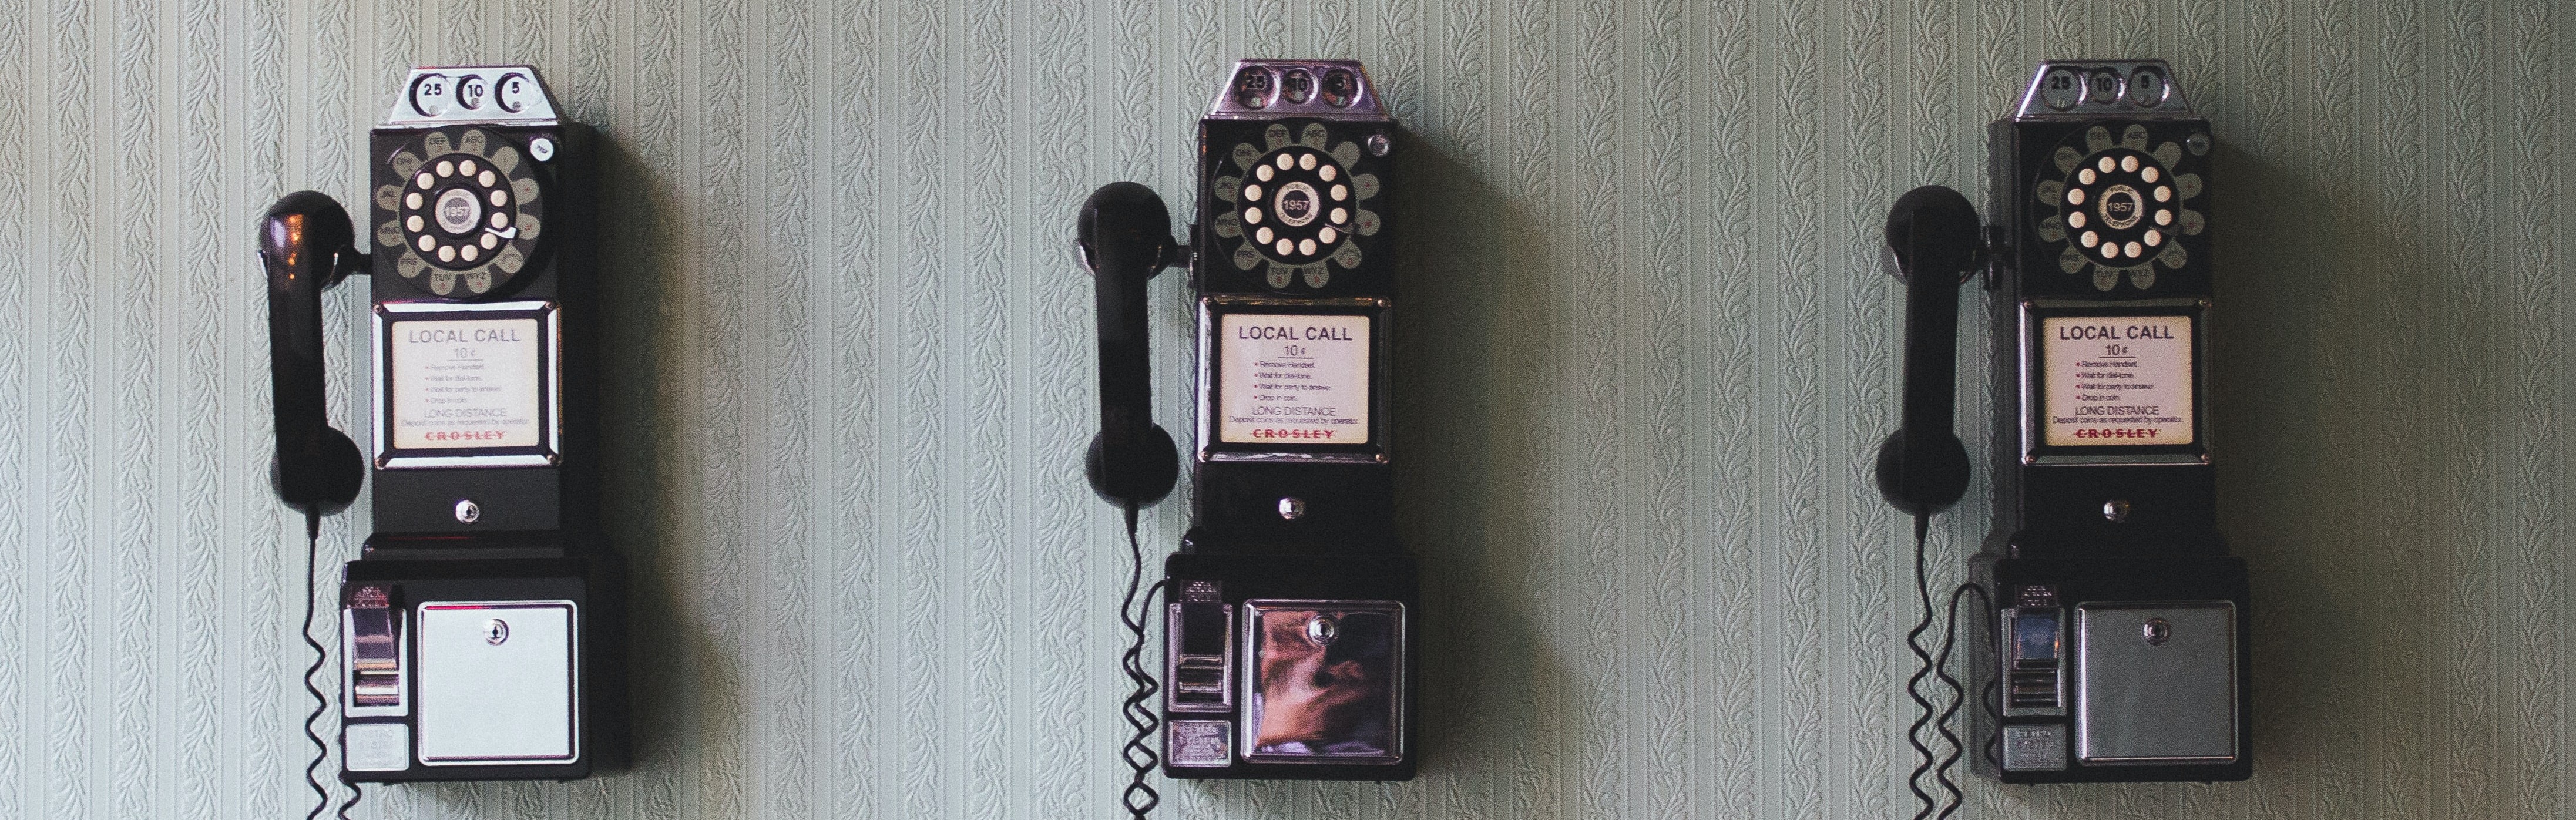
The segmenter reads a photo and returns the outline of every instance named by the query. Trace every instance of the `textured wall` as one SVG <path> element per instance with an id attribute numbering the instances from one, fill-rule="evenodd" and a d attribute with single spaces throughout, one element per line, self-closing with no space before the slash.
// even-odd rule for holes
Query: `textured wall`
<path id="1" fill-rule="evenodd" d="M 362 817 L 1106 817 L 1114 800 L 1123 543 L 1077 467 L 1091 424 L 1087 285 L 1068 252 L 1071 208 L 1094 184 L 1134 177 L 1181 205 L 1195 117 L 1236 56 L 1362 57 L 1408 127 L 1394 209 L 1406 263 L 1395 361 L 1406 531 L 1428 570 L 1423 777 L 1407 785 L 1170 785 L 1171 817 L 1889 818 L 1906 811 L 1902 634 L 1913 616 L 1901 522 L 1865 487 L 1864 456 L 1891 423 L 1899 290 L 1873 267 L 1869 237 L 1894 193 L 1926 181 L 1982 190 L 1982 132 L 2042 56 L 2164 55 L 2217 129 L 2218 407 L 2225 527 L 2254 569 L 2259 766 L 2249 784 L 1972 789 L 1972 817 L 2562 817 L 2576 815 L 2570 711 L 2570 342 L 2576 11 L 2560 0 L 2137 2 L 1434 0 L 1227 3 L 571 0 L 28 0 L 0 13 L 0 817 L 283 817 L 302 812 L 300 531 L 267 491 L 263 316 L 249 226 L 270 197 L 309 186 L 358 201 L 365 135 L 411 63 L 528 61 L 619 149 L 612 250 L 617 537 L 635 560 L 639 765 L 586 783 L 382 788 Z M 1183 430 L 1187 321 L 1178 275 L 1155 283 L 1161 412 Z M 337 413 L 354 430 L 363 283 L 331 295 Z M 1939 584 L 1954 578 L 1987 513 L 1973 504 L 1938 521 Z M 1147 520 L 1151 552 L 1176 544 L 1186 507 L 1175 498 Z M 326 566 L 367 530 L 362 509 L 325 529 Z"/>

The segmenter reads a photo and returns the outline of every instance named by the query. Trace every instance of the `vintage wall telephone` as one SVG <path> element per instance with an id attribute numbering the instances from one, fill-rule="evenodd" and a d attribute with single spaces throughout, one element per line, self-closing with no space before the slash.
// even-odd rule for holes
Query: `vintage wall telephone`
<path id="1" fill-rule="evenodd" d="M 2162 60 L 2044 62 L 2012 115 L 1991 124 L 1990 226 L 1980 233 L 1974 208 L 1956 192 L 1935 186 L 1907 193 L 1890 213 L 1886 240 L 1894 269 L 1908 287 L 1904 425 L 1879 451 L 1877 483 L 1893 505 L 1916 517 L 1918 588 L 1925 612 L 1910 641 L 1928 631 L 1933 612 L 1920 561 L 1929 516 L 1958 499 L 1967 486 L 1969 463 L 1951 428 L 1957 288 L 1983 262 L 1992 294 L 1995 528 L 1950 605 L 1952 634 L 1962 600 L 1977 599 L 1992 641 L 1969 640 L 1966 689 L 1937 717 L 1919 686 L 1929 676 L 1958 687 L 1945 668 L 1953 641 L 1945 636 L 1937 654 L 1916 643 L 1924 668 L 1910 684 L 1925 711 L 1914 738 L 1924 758 L 1913 785 L 1928 814 L 1927 770 L 1955 808 L 1958 792 L 1946 775 L 1959 749 L 1935 767 L 1920 732 L 1927 724 L 1955 744 L 1947 723 L 1972 693 L 1967 748 L 1977 771 L 2008 783 L 2244 780 L 2250 771 L 2248 576 L 2216 530 L 2214 476 L 2204 419 L 2212 272 L 2207 228 L 2210 122 L 2192 112 Z"/>
<path id="2" fill-rule="evenodd" d="M 438 780 L 572 779 L 624 763 L 622 621 L 616 560 L 598 533 L 594 295 L 586 244 L 594 135 L 579 123 L 563 120 L 534 69 L 522 65 L 414 69 L 384 123 L 370 133 L 372 254 L 357 251 L 349 216 L 333 198 L 309 190 L 282 197 L 259 222 L 259 254 L 268 276 L 277 453 L 273 477 L 281 499 L 307 514 L 308 534 L 318 539 L 318 519 L 354 501 L 363 476 L 372 476 L 374 532 L 345 570 L 340 597 L 341 779 L 348 783 Z M 372 275 L 372 458 L 325 421 L 320 291 L 361 270 Z"/>
<path id="3" fill-rule="evenodd" d="M 1411 740 L 1417 565 L 1395 540 L 1382 366 L 1394 272 L 1382 216 L 1393 125 L 1357 61 L 1246 60 L 1238 63 L 1201 126 L 1197 216 L 1187 249 L 1169 239 L 1169 214 L 1152 190 L 1130 182 L 1105 185 L 1083 204 L 1078 243 L 1096 281 L 1103 427 L 1088 455 L 1087 472 L 1096 492 L 1125 508 L 1132 546 L 1137 509 L 1162 498 L 1177 475 L 1173 440 L 1150 422 L 1144 284 L 1163 267 L 1186 263 L 1197 298 L 1198 393 L 1193 523 L 1160 582 L 1166 653 L 1160 684 L 1140 660 L 1153 590 L 1123 613 L 1140 644 L 1126 656 L 1139 693 L 1127 705 L 1138 734 L 1126 754 L 1138 771 L 1127 804 L 1139 816 L 1155 802 L 1142 777 L 1158 760 L 1169 777 L 1405 780 L 1416 769 Z M 1144 743 L 1160 724 L 1165 737 L 1160 758 Z"/>

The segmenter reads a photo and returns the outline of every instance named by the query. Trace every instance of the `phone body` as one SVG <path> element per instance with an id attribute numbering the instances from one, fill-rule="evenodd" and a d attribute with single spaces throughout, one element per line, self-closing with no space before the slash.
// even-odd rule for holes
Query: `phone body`
<path id="1" fill-rule="evenodd" d="M 1970 577 L 1992 595 L 1987 640 L 1962 640 L 1969 647 L 1970 755 L 1975 771 L 2012 783 L 2243 780 L 2252 772 L 2250 587 L 2243 559 L 2232 556 L 2217 527 L 2215 471 L 2207 422 L 2213 269 L 2209 228 L 2212 134 L 2209 121 L 2192 110 L 2162 60 L 2043 61 L 2014 112 L 1989 126 L 1988 285 L 1991 307 L 1994 525 Z"/>
<path id="2" fill-rule="evenodd" d="M 414 68 L 382 124 L 371 131 L 368 206 L 354 228 L 372 241 L 371 253 L 356 253 L 338 204 L 309 191 L 281 201 L 262 228 L 274 283 L 280 265 L 306 255 L 341 258 L 370 277 L 369 444 L 362 454 L 375 527 L 341 575 L 338 639 L 340 778 L 345 782 L 574 779 L 626 765 L 622 568 L 598 529 L 597 283 L 591 267 L 598 149 L 594 131 L 562 116 L 536 71 L 527 65 Z M 318 329 L 307 341 L 272 339 L 280 395 L 319 401 Z M 279 466 L 288 475 L 312 455 L 289 445 L 295 425 L 281 408 Z M 318 308 L 318 303 L 280 309 L 281 291 L 309 300 L 314 292 L 272 287 L 272 317 Z"/>
<path id="3" fill-rule="evenodd" d="M 1416 562 L 1400 545 L 1394 527 L 1385 358 L 1392 317 L 1394 261 L 1385 219 L 1395 125 L 1356 61 L 1247 60 L 1239 63 L 1201 122 L 1192 276 L 1198 346 L 1196 445 L 1189 455 L 1194 520 L 1179 552 L 1166 559 L 1165 773 L 1172 777 L 1405 780 L 1415 771 L 1411 732 L 1419 590 Z"/>
<path id="4" fill-rule="evenodd" d="M 1156 765 L 1170 778 L 1406 780 L 1415 774 L 1413 693 L 1420 598 L 1416 564 L 1395 533 L 1384 362 L 1393 304 L 1394 261 L 1384 217 L 1395 126 L 1356 60 L 1241 60 L 1200 123 L 1195 208 L 1186 244 L 1170 240 L 1170 213 L 1153 190 L 1129 181 L 1106 184 L 1085 201 L 1077 220 L 1078 244 L 1095 283 L 1102 427 L 1086 458 L 1086 475 L 1097 494 L 1125 509 L 1132 540 L 1139 510 L 1163 498 L 1185 460 L 1193 489 L 1192 525 L 1165 564 L 1160 595 L 1132 588 L 1121 615 L 1137 642 L 1124 661 L 1138 687 L 1125 708 L 1135 732 L 1123 756 L 1137 772 L 1125 795 L 1131 816 L 1144 816 L 1159 800 L 1144 778 Z M 1165 266 L 1188 265 L 1196 333 L 1194 442 L 1185 452 L 1151 420 L 1145 283 Z M 1149 628 L 1166 628 L 1160 668 L 1144 662 Z"/>

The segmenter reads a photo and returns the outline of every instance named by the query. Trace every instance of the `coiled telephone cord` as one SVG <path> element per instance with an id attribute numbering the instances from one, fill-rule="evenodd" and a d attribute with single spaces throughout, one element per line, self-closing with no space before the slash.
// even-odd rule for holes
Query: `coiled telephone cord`
<path id="1" fill-rule="evenodd" d="M 319 525 L 321 516 L 318 511 L 307 509 L 305 518 L 308 540 L 307 561 L 305 565 L 305 612 L 301 631 L 304 641 L 313 652 L 314 661 L 305 671 L 302 683 L 315 704 L 303 725 L 304 733 L 314 746 L 317 755 L 309 762 L 305 773 L 308 784 L 315 794 L 317 802 L 305 820 L 315 820 L 330 808 L 330 793 L 318 776 L 319 768 L 329 755 L 328 743 L 315 731 L 314 724 L 328 712 L 329 700 L 314 682 L 314 678 L 327 664 L 328 656 L 326 646 L 314 639 L 311 629 L 316 615 Z M 357 785 L 349 784 L 350 796 L 336 808 L 339 820 L 349 820 L 348 813 L 359 801 L 362 793 Z"/>
<path id="2" fill-rule="evenodd" d="M 1962 600 L 1973 594 L 1991 614 L 1991 600 L 1983 589 L 1972 583 L 1962 583 L 1951 591 L 1937 653 L 1924 645 L 1923 638 L 1932 628 L 1934 617 L 1928 577 L 1928 551 L 1929 513 L 1914 515 L 1914 583 L 1921 615 L 1907 635 L 1908 646 L 1917 659 L 1918 668 L 1907 680 L 1907 694 L 1917 707 L 1917 717 L 1908 728 L 1907 741 L 1916 754 L 1917 764 L 1908 778 L 1908 788 L 1919 806 L 1913 820 L 1946 820 L 1961 808 L 1964 795 L 1949 773 L 1963 754 L 1962 740 L 1950 726 L 1965 699 L 1964 686 L 1946 670 L 1955 645 L 1958 608 Z M 1922 691 L 1927 678 L 1936 679 L 1938 689 L 1947 689 L 1947 702 L 1938 705 Z M 1946 751 L 1937 754 L 1922 734 L 1928 725 Z M 1924 781 L 1928 776 L 1943 795 L 1939 797 L 1925 790 Z"/>
<path id="3" fill-rule="evenodd" d="M 1133 778 L 1122 794 L 1122 805 L 1134 820 L 1143 820 L 1159 803 L 1159 793 L 1145 781 L 1159 763 L 1159 756 L 1148 744 L 1161 722 L 1150 701 L 1159 693 L 1159 683 L 1142 662 L 1153 601 L 1167 583 L 1161 579 L 1149 586 L 1142 586 L 1144 560 L 1138 533 L 1139 512 L 1135 503 L 1122 504 L 1127 537 L 1131 550 L 1131 574 L 1119 617 L 1134 639 L 1122 656 L 1123 670 L 1135 687 L 1123 703 L 1122 714 L 1135 731 L 1122 748 L 1122 757 L 1133 771 Z"/>

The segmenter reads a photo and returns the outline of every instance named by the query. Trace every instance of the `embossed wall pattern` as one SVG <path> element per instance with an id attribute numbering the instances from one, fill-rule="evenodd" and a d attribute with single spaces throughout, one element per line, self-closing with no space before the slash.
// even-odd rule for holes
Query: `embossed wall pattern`
<path id="1" fill-rule="evenodd" d="M 1893 422 L 1900 289 L 1878 272 L 1871 237 L 1888 201 L 1918 183 L 1983 192 L 1984 132 L 2040 57 L 2164 56 L 2217 130 L 2215 421 L 2225 530 L 2255 577 L 2257 771 L 2246 784 L 1970 789 L 1968 817 L 2576 817 L 2570 527 L 2576 204 L 2569 196 L 2576 10 L 2556 0 L 1947 3 L 1918 0 L 1333 0 L 1326 2 L 663 0 L 77 0 L 0 8 L 0 817 L 284 818 L 304 810 L 298 522 L 267 491 L 267 379 L 251 220 L 277 194 L 309 187 L 359 201 L 365 133 L 411 64 L 527 61 L 612 144 L 608 260 L 613 532 L 634 566 L 637 766 L 582 783 L 377 788 L 357 815 L 438 818 L 1107 817 L 1120 784 L 1116 604 L 1127 573 L 1115 515 L 1079 479 L 1092 413 L 1087 283 L 1070 249 L 1072 209 L 1093 185 L 1131 178 L 1184 197 L 1197 116 L 1235 57 L 1362 58 L 1410 135 L 1399 143 L 1398 504 L 1425 571 L 1423 773 L 1413 784 L 1171 783 L 1166 817 L 1849 818 L 1907 811 L 1903 632 L 1914 616 L 1903 525 L 1866 484 L 1866 456 Z M 1185 430 L 1190 319 L 1177 273 L 1154 281 L 1158 412 Z M 359 431 L 364 282 L 327 297 L 337 425 Z M 1935 584 L 1954 582 L 1987 523 L 1976 503 L 1937 520 Z M 1147 552 L 1168 552 L 1186 522 L 1177 497 L 1150 512 Z M 368 529 L 357 510 L 325 524 L 325 567 Z M 1983 368 L 1965 367 L 1963 420 L 1983 416 Z"/>

